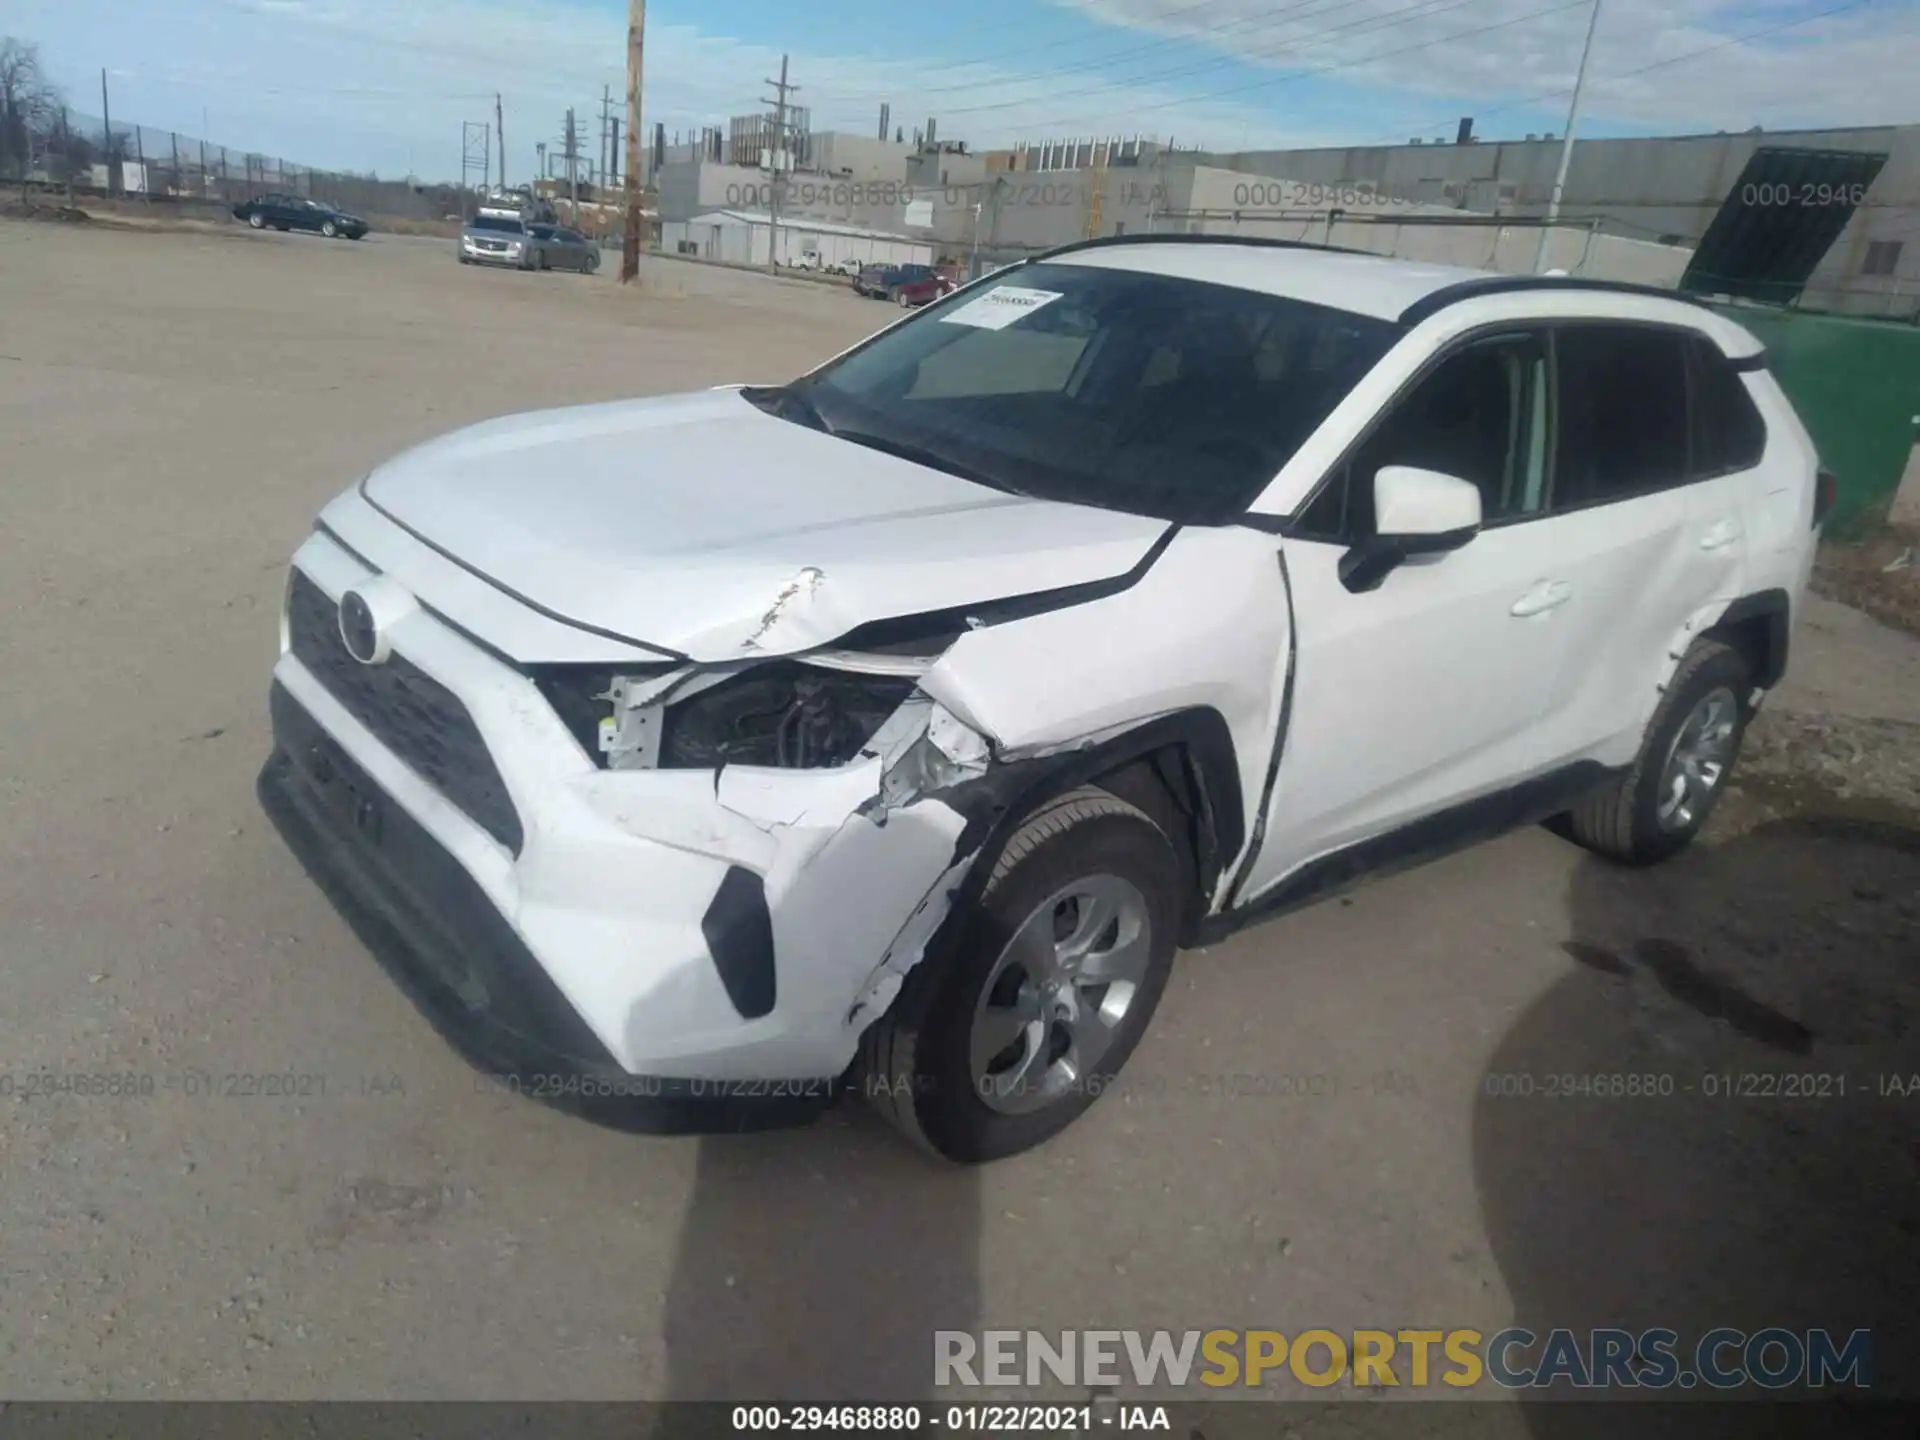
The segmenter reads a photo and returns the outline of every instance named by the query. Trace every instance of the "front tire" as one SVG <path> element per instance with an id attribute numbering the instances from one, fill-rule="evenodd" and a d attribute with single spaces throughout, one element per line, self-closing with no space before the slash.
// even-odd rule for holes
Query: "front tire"
<path id="1" fill-rule="evenodd" d="M 327 239 L 336 238 L 338 234 L 338 229 L 334 222 L 329 221 L 322 223 L 321 232 Z"/>
<path id="2" fill-rule="evenodd" d="M 251 228 L 258 230 L 264 229 L 266 224 L 265 217 L 257 211 L 248 216 L 247 222 Z"/>
<path id="3" fill-rule="evenodd" d="M 1169 839 L 1145 813 L 1105 791 L 1083 787 L 1060 796 L 1035 811 L 1006 844 L 973 911 L 962 918 L 955 945 L 911 970 L 891 1011 L 866 1033 L 862 1050 L 863 1088 L 876 1107 L 911 1140 L 950 1160 L 975 1164 L 1031 1149 L 1066 1128 L 1112 1084 L 1149 1024 L 1171 971 L 1180 906 L 1178 862 Z"/>
<path id="4" fill-rule="evenodd" d="M 1629 771 L 1579 802 L 1565 817 L 1572 838 L 1587 849 L 1626 864 L 1649 865 L 1671 857 L 1694 840 L 1726 787 L 1752 710 L 1748 702 L 1753 683 L 1748 662 L 1738 651 L 1718 641 L 1704 640 L 1692 647 L 1679 664 L 1647 729 L 1640 751 Z"/>

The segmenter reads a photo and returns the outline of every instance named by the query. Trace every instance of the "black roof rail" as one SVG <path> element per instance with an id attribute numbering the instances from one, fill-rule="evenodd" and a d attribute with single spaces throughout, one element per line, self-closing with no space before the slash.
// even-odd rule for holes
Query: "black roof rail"
<path id="1" fill-rule="evenodd" d="M 1383 260 L 1392 259 L 1370 251 L 1298 241 L 1271 238 L 1205 233 L 1143 233 L 1096 237 L 1072 242 L 1026 257 L 1030 261 L 1048 260 L 1063 255 L 1091 249 L 1146 244 L 1219 245 L 1322 252 L 1346 255 L 1360 255 Z"/>
<path id="2" fill-rule="evenodd" d="M 1400 324 L 1410 328 L 1450 306 L 1491 295 L 1533 290 L 1567 290 L 1642 295 L 1710 309 L 1694 297 L 1674 290 L 1628 282 L 1578 277 L 1543 275 L 1490 275 L 1442 286 L 1413 302 L 1398 317 Z"/>

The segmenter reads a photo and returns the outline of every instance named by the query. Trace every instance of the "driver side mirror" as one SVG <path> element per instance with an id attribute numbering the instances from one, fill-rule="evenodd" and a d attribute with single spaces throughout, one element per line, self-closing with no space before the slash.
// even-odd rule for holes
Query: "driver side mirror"
<path id="1" fill-rule="evenodd" d="M 1375 534 L 1353 546 L 1339 561 L 1339 578 L 1351 593 L 1375 590 L 1394 569 L 1410 557 L 1443 553 L 1460 547 L 1472 539 L 1482 524 L 1481 494 L 1478 486 L 1461 478 L 1418 467 L 1391 465 L 1382 467 L 1374 477 Z"/>

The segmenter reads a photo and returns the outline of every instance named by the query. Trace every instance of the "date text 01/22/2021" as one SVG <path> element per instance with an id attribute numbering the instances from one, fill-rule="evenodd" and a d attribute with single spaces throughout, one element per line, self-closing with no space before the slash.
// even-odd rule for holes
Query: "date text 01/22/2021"
<path id="1" fill-rule="evenodd" d="M 1920 1095 L 1920 1075 L 1882 1074 L 1864 1075 L 1841 1072 L 1783 1070 L 1779 1071 L 1712 1071 L 1684 1080 L 1665 1072 L 1554 1073 L 1502 1072 L 1483 1076 L 1483 1094 L 1498 1099 L 1598 1100 L 1607 1099 L 1644 1100 L 1691 1097 L 1709 1100 L 1807 1100 L 1894 1099 Z"/>
<path id="2" fill-rule="evenodd" d="M 946 1432 L 956 1434 L 1050 1434 L 1082 1436 L 1105 1430 L 1169 1431 L 1173 1427 L 1165 1405 L 1125 1404 L 1108 1400 L 1093 1404 L 973 1404 L 932 1407 L 913 1405 L 747 1405 L 732 1407 L 731 1428 L 735 1434 L 766 1433 L 870 1433 L 890 1435 Z"/>

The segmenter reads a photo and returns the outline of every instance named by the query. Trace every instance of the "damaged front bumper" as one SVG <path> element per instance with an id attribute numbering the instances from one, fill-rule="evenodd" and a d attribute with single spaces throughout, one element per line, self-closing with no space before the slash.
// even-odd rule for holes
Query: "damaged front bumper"
<path id="1" fill-rule="evenodd" d="M 581 1077 L 578 1093 L 657 1100 L 654 1128 L 703 1130 L 803 1118 L 825 1102 L 853 1059 L 862 1029 L 881 1014 L 938 929 L 970 865 L 967 819 L 939 793 L 985 774 L 991 762 L 984 739 L 925 696 L 913 697 L 853 763 L 818 771 L 729 766 L 719 771 L 605 770 L 593 763 L 529 679 L 417 607 L 389 626 L 393 653 L 456 698 L 481 738 L 520 825 L 508 843 L 446 797 L 292 651 L 283 652 L 274 672 L 275 751 L 260 779 L 261 800 L 292 848 L 439 1027 L 484 1068 L 519 1077 Z M 374 578 L 348 551 L 316 535 L 295 562 L 331 599 Z"/>

